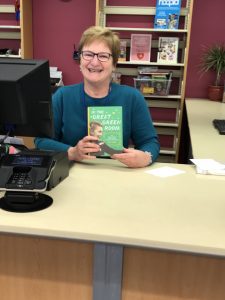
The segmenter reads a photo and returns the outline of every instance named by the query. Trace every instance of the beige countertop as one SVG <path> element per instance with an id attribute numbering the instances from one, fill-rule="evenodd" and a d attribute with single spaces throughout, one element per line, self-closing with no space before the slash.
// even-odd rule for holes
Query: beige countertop
<path id="1" fill-rule="evenodd" d="M 87 241 L 93 241 L 145 247 L 221 255 L 225 255 L 225 178 L 221 176 L 203 175 L 196 174 L 194 167 L 189 165 L 167 164 L 156 163 L 148 168 L 130 169 L 113 160 L 99 159 L 93 161 L 75 164 L 71 169 L 69 177 L 52 190 L 46 193 L 52 196 L 54 200 L 53 205 L 42 211 L 30 213 L 13 213 L 0 210 L 0 232 L 5 233 L 10 233 L 71 239 Z M 163 178 L 146 173 L 148 169 L 157 168 L 167 166 L 186 171 L 179 175 Z"/>
<path id="2" fill-rule="evenodd" d="M 186 99 L 186 103 L 188 122 L 192 147 L 192 150 L 194 158 L 211 158 L 221 162 L 225 163 L 225 135 L 220 135 L 214 127 L 212 123 L 213 119 L 225 119 L 225 103 L 217 102 L 204 99 Z"/>

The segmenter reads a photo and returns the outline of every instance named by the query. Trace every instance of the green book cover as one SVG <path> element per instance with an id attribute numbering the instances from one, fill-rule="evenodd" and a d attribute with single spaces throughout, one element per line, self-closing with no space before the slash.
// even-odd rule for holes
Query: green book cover
<path id="1" fill-rule="evenodd" d="M 88 107 L 88 135 L 96 136 L 99 138 L 98 143 L 100 147 L 100 151 L 96 153 L 91 153 L 91 155 L 100 156 L 110 156 L 116 153 L 121 153 L 123 149 L 123 132 L 122 111 L 122 107 L 118 106 L 108 106 L 100 107 L 95 106 L 91 107 Z"/>

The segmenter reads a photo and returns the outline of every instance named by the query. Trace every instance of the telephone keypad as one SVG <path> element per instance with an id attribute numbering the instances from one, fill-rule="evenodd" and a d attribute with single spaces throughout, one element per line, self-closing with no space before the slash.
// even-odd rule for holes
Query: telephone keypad
<path id="1" fill-rule="evenodd" d="M 20 188 L 27 189 L 32 188 L 32 181 L 30 176 L 26 173 L 19 172 L 17 173 L 13 173 L 13 174 L 10 178 L 7 184 L 8 187 L 13 188 Z"/>

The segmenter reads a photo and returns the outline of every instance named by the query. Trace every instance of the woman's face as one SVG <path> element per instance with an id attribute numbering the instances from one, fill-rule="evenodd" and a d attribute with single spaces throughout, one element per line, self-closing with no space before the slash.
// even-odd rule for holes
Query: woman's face
<path id="1" fill-rule="evenodd" d="M 109 57 L 109 60 L 103 62 L 98 59 L 97 55 L 96 55 L 90 60 L 89 61 L 84 59 L 81 54 L 80 65 L 81 71 L 83 75 L 85 81 L 87 81 L 91 83 L 104 83 L 108 84 L 111 80 L 112 72 L 114 69 L 112 56 Z M 103 42 L 95 41 L 89 45 L 84 45 L 82 51 L 90 51 L 94 53 L 107 53 L 111 54 L 111 52 L 107 45 Z"/>

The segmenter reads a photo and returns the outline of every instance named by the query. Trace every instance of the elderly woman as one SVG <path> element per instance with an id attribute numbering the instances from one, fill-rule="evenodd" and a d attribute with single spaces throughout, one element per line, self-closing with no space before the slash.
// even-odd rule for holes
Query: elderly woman
<path id="1" fill-rule="evenodd" d="M 93 136 L 87 135 L 87 108 L 90 106 L 121 106 L 123 111 L 123 142 L 124 148 L 122 153 L 112 155 L 111 158 L 115 159 L 132 168 L 145 167 L 155 161 L 158 156 L 160 147 L 157 135 L 153 125 L 152 120 L 143 95 L 135 88 L 115 83 L 111 81 L 113 71 L 115 70 L 120 52 L 120 41 L 118 35 L 112 31 L 106 28 L 98 27 L 93 27 L 87 29 L 82 35 L 79 46 L 79 59 L 80 67 L 83 77 L 83 82 L 69 86 L 59 88 L 53 97 L 53 106 L 55 133 L 54 139 L 40 138 L 36 138 L 35 142 L 37 148 L 54 150 L 67 151 L 69 160 L 80 161 L 87 159 L 95 159 L 96 157 L 88 154 L 100 151 L 100 146 L 94 142 L 99 139 Z M 132 140 L 134 148 L 129 148 L 129 142 Z"/>

